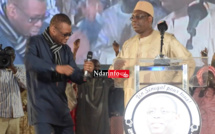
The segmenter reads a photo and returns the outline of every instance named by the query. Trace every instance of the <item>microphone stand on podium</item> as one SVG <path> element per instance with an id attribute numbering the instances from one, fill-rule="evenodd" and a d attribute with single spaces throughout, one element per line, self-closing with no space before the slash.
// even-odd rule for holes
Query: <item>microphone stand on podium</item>
<path id="1" fill-rule="evenodd" d="M 160 32 L 161 37 L 161 41 L 160 54 L 155 58 L 154 62 L 154 66 L 170 66 L 170 59 L 163 54 L 162 55 L 163 43 L 164 35 L 165 31 L 169 28 L 168 27 L 165 21 L 162 22 L 157 25 L 158 29 Z"/>

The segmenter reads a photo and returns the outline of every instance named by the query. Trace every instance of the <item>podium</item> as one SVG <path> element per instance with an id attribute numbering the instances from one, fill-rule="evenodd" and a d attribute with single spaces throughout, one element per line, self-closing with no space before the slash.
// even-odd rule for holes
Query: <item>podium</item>
<path id="1" fill-rule="evenodd" d="M 207 86 L 207 72 L 200 86 L 198 79 L 198 74 L 200 68 L 209 66 L 204 62 L 208 58 L 192 58 L 190 59 L 169 59 L 169 65 L 159 66 L 155 65 L 154 59 L 117 59 L 114 63 L 114 69 L 129 70 L 129 78 L 125 79 L 115 79 L 115 83 L 118 88 L 124 88 L 125 96 L 125 105 L 126 109 L 124 115 L 124 128 L 126 134 L 147 134 L 160 133 L 162 132 L 171 134 L 176 132 L 182 134 L 197 134 L 200 132 L 201 124 L 201 118 L 200 113 L 198 107 L 196 103 L 193 99 L 190 94 L 190 90 L 194 87 L 203 87 Z M 163 122 L 160 120 L 165 117 L 169 120 L 165 122 Z M 119 65 L 124 65 L 122 66 L 119 69 Z"/>
<path id="2" fill-rule="evenodd" d="M 129 88 L 135 91 L 134 93 L 135 93 L 140 89 L 145 86 L 163 83 L 177 86 L 182 89 L 186 91 L 189 95 L 190 93 L 190 88 L 197 87 L 206 87 L 207 85 L 207 79 L 208 73 L 205 73 L 205 76 L 202 84 L 200 86 L 199 84 L 197 76 L 198 71 L 202 68 L 207 68 L 208 64 L 203 61 L 207 61 L 207 58 L 197 57 L 193 57 L 195 58 L 187 59 L 170 59 L 170 65 L 168 66 L 155 66 L 154 63 L 154 59 L 133 59 L 129 58 L 125 59 L 115 59 L 114 64 L 120 61 L 121 67 L 113 66 L 112 69 L 119 70 L 129 70 L 129 78 L 118 78 L 114 79 L 115 81 L 115 87 L 120 88 Z M 159 77 L 163 76 L 163 78 L 159 78 L 156 76 L 160 76 Z M 155 76 L 150 76 L 150 74 L 152 74 Z M 129 80 L 130 78 L 130 82 L 126 82 Z"/>
<path id="3" fill-rule="evenodd" d="M 187 64 L 182 64 L 184 65 L 165 66 L 143 66 L 135 65 L 134 72 L 135 72 L 134 76 L 135 75 L 134 83 L 136 83 L 134 89 L 135 87 L 136 91 L 140 90 L 140 85 L 145 85 L 145 84 L 149 85 L 154 84 L 164 83 L 168 84 L 166 83 L 173 85 L 177 85 L 182 87 L 182 89 L 188 92 L 189 91 L 188 84 L 189 83 L 188 78 L 188 68 Z M 174 71 L 181 72 L 181 78 L 182 80 L 177 82 L 173 82 L 169 81 L 168 80 L 164 82 L 164 81 L 162 82 L 158 81 L 154 82 L 150 82 L 146 83 L 140 82 L 140 71 L 150 71 L 157 72 L 166 71 L 164 72 L 168 73 L 168 71 Z M 173 80 L 174 79 L 173 77 L 175 76 L 172 76 Z"/>

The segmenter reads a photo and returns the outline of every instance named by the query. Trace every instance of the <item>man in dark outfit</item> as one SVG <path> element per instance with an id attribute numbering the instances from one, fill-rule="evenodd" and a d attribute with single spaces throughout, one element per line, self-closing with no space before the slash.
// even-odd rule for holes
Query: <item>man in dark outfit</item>
<path id="1" fill-rule="evenodd" d="M 71 21 L 70 21 L 69 17 L 64 14 L 56 14 L 51 20 L 50 25 L 44 32 L 43 34 L 32 37 L 30 39 L 26 49 L 25 63 L 27 74 L 28 104 L 28 111 L 29 121 L 30 125 L 34 125 L 36 134 L 50 134 L 54 132 L 54 134 L 73 134 L 73 124 L 72 119 L 70 115 L 70 111 L 68 107 L 65 91 L 67 81 L 70 80 L 74 82 L 79 84 L 83 82 L 83 72 L 77 66 L 73 58 L 73 55 L 70 48 L 66 43 L 72 33 Z M 84 71 L 89 71 L 93 66 L 93 62 L 87 61 L 84 65 Z"/>

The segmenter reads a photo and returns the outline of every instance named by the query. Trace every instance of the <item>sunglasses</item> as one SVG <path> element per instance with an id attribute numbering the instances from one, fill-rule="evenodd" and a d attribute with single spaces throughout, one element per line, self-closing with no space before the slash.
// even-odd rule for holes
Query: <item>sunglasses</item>
<path id="1" fill-rule="evenodd" d="M 74 32 L 69 33 L 65 33 L 65 34 L 61 32 L 58 28 L 55 27 L 56 30 L 64 37 L 70 37 L 73 33 Z"/>

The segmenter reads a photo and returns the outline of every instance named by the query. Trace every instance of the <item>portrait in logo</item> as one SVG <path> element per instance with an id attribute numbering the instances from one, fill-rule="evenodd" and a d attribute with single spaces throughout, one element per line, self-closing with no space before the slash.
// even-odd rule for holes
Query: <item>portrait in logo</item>
<path id="1" fill-rule="evenodd" d="M 171 85 L 163 84 L 156 84 L 154 85 L 148 86 L 140 90 L 132 97 L 127 106 L 125 111 L 124 120 L 125 130 L 126 134 L 184 134 L 199 134 L 200 130 L 201 122 L 200 113 L 198 108 L 195 102 L 190 95 L 183 90 L 177 87 Z"/>

